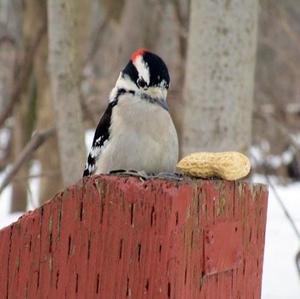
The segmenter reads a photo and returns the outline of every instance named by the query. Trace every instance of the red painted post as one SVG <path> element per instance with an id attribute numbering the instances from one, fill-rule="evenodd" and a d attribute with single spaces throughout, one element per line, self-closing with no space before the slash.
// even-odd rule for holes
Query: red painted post
<path id="1" fill-rule="evenodd" d="M 264 185 L 253 185 L 243 182 L 230 182 L 214 180 L 196 180 L 186 179 L 181 182 L 158 180 L 141 181 L 136 178 L 128 178 L 112 176 L 100 176 L 87 179 L 57 195 L 42 207 L 22 217 L 19 221 L 0 231 L 0 298 L 106 298 L 152 298 L 195 299 L 260 298 L 267 202 L 267 191 Z"/>

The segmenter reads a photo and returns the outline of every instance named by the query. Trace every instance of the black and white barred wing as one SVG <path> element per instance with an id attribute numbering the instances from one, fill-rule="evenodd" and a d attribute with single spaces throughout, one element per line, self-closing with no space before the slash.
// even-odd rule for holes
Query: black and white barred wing
<path id="1" fill-rule="evenodd" d="M 109 129 L 111 124 L 111 120 L 112 110 L 116 103 L 114 102 L 110 102 L 106 110 L 102 116 L 96 129 L 91 149 L 88 156 L 83 176 L 89 176 L 95 173 L 95 172 L 97 168 L 97 161 L 100 157 L 101 156 L 101 152 L 106 142 L 108 142 L 110 137 L 109 134 Z"/>

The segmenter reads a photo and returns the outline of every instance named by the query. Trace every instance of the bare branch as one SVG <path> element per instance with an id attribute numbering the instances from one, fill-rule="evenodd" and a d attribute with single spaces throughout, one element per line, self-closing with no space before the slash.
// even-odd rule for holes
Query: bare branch
<path id="1" fill-rule="evenodd" d="M 2 127 L 7 118 L 10 116 L 16 103 L 18 102 L 22 93 L 26 87 L 32 71 L 34 58 L 37 50 L 42 38 L 46 31 L 46 24 L 45 24 L 38 33 L 35 39 L 30 47 L 27 51 L 22 61 L 20 71 L 18 76 L 16 79 L 15 87 L 12 92 L 9 102 L 0 116 L 0 127 Z"/>
<path id="2" fill-rule="evenodd" d="M 11 181 L 16 174 L 24 163 L 29 160 L 33 153 L 49 138 L 54 135 L 55 131 L 54 127 L 40 132 L 36 132 L 20 154 L 12 167 L 8 172 L 4 178 L 0 186 L 0 194 Z"/>
<path id="3" fill-rule="evenodd" d="M 300 149 L 299 145 L 295 142 L 295 140 L 289 131 L 288 127 L 286 126 L 281 122 L 277 120 L 272 115 L 268 115 L 262 111 L 260 110 L 255 110 L 254 112 L 254 116 L 260 118 L 265 119 L 263 120 L 271 121 L 273 125 L 275 125 L 283 135 L 283 136 L 287 137 L 287 138 L 292 146 L 297 150 L 299 150 Z"/>
<path id="4" fill-rule="evenodd" d="M 50 172 L 43 172 L 38 174 L 23 176 L 16 176 L 13 180 L 12 178 L 11 182 L 20 181 L 27 180 L 25 181 L 32 179 L 38 179 L 47 177 L 48 178 L 55 177 L 59 175 L 61 173 L 58 171 L 52 171 Z"/>
<path id="5" fill-rule="evenodd" d="M 91 61 L 95 56 L 99 48 L 102 43 L 103 38 L 105 30 L 107 29 L 109 22 L 109 20 L 107 16 L 106 15 L 103 19 L 103 20 L 99 25 L 96 32 L 95 36 L 94 41 L 92 44 L 89 52 L 84 63 L 84 65 L 85 65 Z"/>
<path id="6" fill-rule="evenodd" d="M 80 92 L 80 103 L 82 110 L 83 113 L 85 118 L 87 118 L 92 122 L 93 126 L 97 126 L 99 120 L 98 117 L 95 112 L 91 109 L 87 103 L 85 98 L 81 91 Z"/>
<path id="7" fill-rule="evenodd" d="M 275 186 L 267 173 L 267 170 L 265 166 L 264 167 L 264 176 L 268 185 L 270 186 L 273 192 L 274 196 L 274 197 L 279 204 L 292 228 L 298 240 L 300 241 L 300 232 L 295 222 L 295 221 L 288 210 L 284 202 L 284 201 L 279 194 L 276 187 Z M 252 157 L 256 162 L 257 163 L 258 162 L 254 155 L 252 155 Z"/>
<path id="8" fill-rule="evenodd" d="M 276 11 L 273 14 L 278 20 L 283 30 L 294 44 L 296 45 L 299 50 L 300 47 L 300 38 L 298 34 L 292 29 L 290 23 L 289 24 L 290 16 L 284 11 L 286 10 L 282 9 L 278 3 L 274 2 L 273 5 L 273 11 Z"/>
<path id="9" fill-rule="evenodd" d="M 1 36 L 0 37 L 0 45 L 6 43 L 10 44 L 14 46 L 15 46 L 16 42 L 15 41 L 11 36 L 7 35 L 3 35 Z"/>
<path id="10" fill-rule="evenodd" d="M 300 232 L 295 222 L 295 221 L 289 212 L 284 203 L 284 200 L 282 199 L 277 191 L 276 187 L 274 185 L 267 174 L 265 174 L 265 177 L 269 186 L 270 186 L 273 192 L 275 198 L 281 207 L 284 213 L 292 228 L 298 240 L 299 242 L 300 240 Z"/>
<path id="11" fill-rule="evenodd" d="M 298 273 L 300 279 L 300 250 L 299 250 L 296 255 L 295 260 Z"/>

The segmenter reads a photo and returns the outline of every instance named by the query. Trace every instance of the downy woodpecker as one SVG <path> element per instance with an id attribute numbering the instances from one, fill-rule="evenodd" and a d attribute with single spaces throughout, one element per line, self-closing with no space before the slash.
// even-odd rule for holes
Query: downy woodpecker
<path id="1" fill-rule="evenodd" d="M 86 164 L 83 176 L 102 173 L 107 173 L 118 170 L 133 170 L 150 174 L 157 174 L 163 172 L 174 172 L 178 158 L 178 140 L 176 131 L 168 109 L 168 105 L 166 100 L 170 79 L 167 67 L 161 58 L 145 49 L 140 49 L 133 53 L 129 62 L 121 72 L 115 86 L 110 93 L 109 103 L 96 129 L 92 145 Z"/>

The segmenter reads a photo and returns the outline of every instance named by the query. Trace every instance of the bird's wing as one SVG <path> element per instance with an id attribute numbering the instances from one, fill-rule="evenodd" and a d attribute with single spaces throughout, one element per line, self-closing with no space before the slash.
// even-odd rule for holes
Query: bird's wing
<path id="1" fill-rule="evenodd" d="M 110 136 L 109 130 L 111 123 L 111 117 L 113 108 L 116 104 L 117 101 L 113 101 L 109 103 L 109 104 L 101 118 L 97 127 L 95 133 L 91 149 L 88 156 L 83 176 L 88 176 L 93 174 L 96 170 L 96 162 L 99 158 L 101 154 L 101 151 L 106 142 L 109 140 Z"/>

